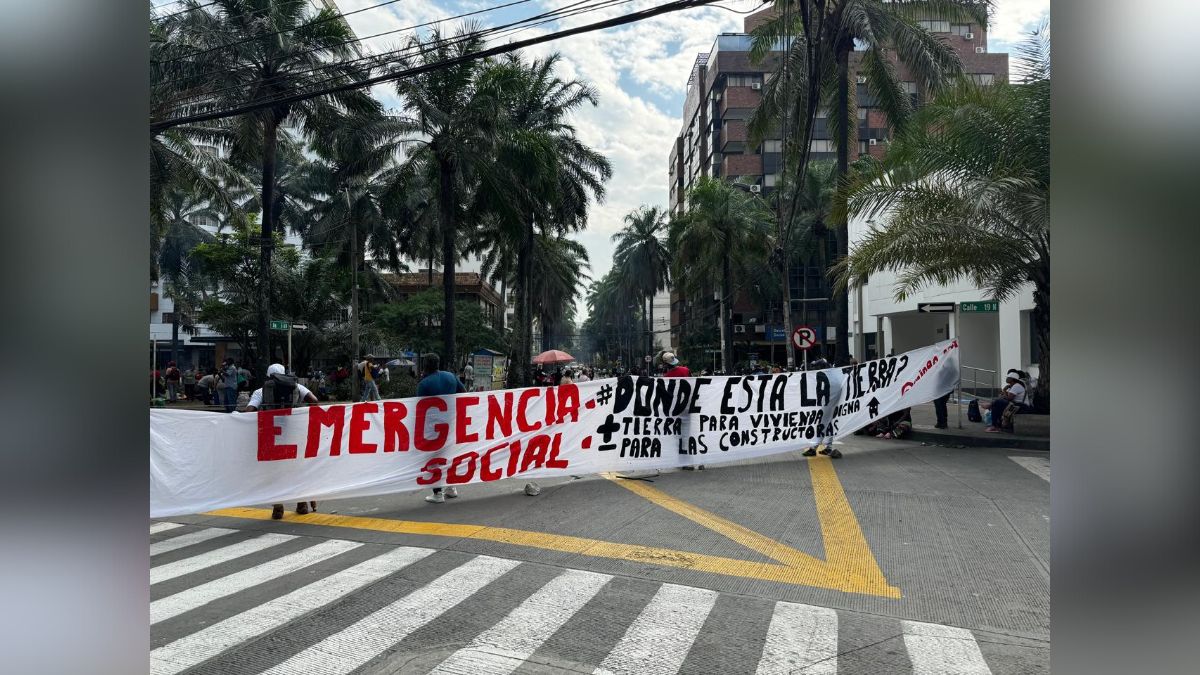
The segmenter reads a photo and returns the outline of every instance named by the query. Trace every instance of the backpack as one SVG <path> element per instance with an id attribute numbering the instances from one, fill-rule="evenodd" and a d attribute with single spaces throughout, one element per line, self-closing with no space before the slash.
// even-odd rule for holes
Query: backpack
<path id="1" fill-rule="evenodd" d="M 969 421 L 974 422 L 982 422 L 983 418 L 980 412 L 979 404 L 977 400 L 971 400 L 968 406 L 967 416 Z"/>
<path id="2" fill-rule="evenodd" d="M 297 382 L 295 377 L 286 375 L 274 374 L 267 378 L 263 385 L 262 404 L 261 409 L 268 409 L 289 408 L 293 407 L 297 390 Z"/>

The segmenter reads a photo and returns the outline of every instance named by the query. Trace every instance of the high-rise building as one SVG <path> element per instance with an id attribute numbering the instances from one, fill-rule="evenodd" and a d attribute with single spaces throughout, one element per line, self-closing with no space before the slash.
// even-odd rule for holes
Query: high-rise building
<path id="1" fill-rule="evenodd" d="M 748 185 L 751 192 L 768 196 L 780 181 L 782 142 L 777 132 L 753 144 L 747 125 L 761 99 L 763 86 L 775 72 L 778 50 L 756 65 L 750 58 L 752 38 L 748 33 L 775 14 L 773 6 L 745 17 L 742 33 L 720 33 L 709 52 L 698 54 L 690 72 L 680 131 L 668 158 L 669 208 L 674 215 L 685 211 L 687 190 L 702 176 L 717 177 Z M 793 327 L 782 326 L 782 298 L 764 308 L 762 301 L 753 301 L 746 289 L 740 289 L 730 303 L 734 329 L 735 363 L 757 358 L 781 363 L 785 339 Z M 827 252 L 810 260 L 799 260 L 791 265 L 789 292 L 793 302 L 792 323 L 813 327 L 824 346 L 838 339 L 832 330 L 832 289 L 818 258 L 833 259 L 833 244 Z M 959 55 L 966 73 L 983 85 L 1008 76 L 1008 54 L 987 52 L 987 26 L 953 22 L 932 15 L 919 23 L 946 43 Z M 850 152 L 851 160 L 864 155 L 883 157 L 891 134 L 888 121 L 857 71 L 863 52 L 852 52 L 848 64 L 856 85 L 858 147 Z M 671 345 L 678 351 L 685 332 L 699 328 L 697 316 L 715 324 L 716 308 L 691 306 L 679 292 L 671 292 Z M 836 149 L 825 116 L 819 112 L 812 134 L 809 160 L 836 159 Z M 920 97 L 915 79 L 903 64 L 894 63 L 899 80 L 917 105 Z M 708 293 L 700 304 L 710 305 Z"/>

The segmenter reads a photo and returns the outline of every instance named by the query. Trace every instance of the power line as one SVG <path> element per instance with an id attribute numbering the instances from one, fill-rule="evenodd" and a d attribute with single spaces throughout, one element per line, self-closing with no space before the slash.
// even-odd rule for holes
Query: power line
<path id="1" fill-rule="evenodd" d="M 239 115 L 265 108 L 371 86 L 385 82 L 414 76 L 460 63 L 474 61 L 571 36 L 640 21 L 659 15 L 711 4 L 717 0 L 675 0 L 665 4 L 625 15 L 491 48 L 430 64 L 423 65 L 315 91 L 296 94 L 268 101 L 239 106 L 231 109 L 197 114 L 151 123 L 150 130 L 156 133 L 179 125 Z"/>
<path id="2" fill-rule="evenodd" d="M 179 103 L 198 98 L 208 99 L 248 86 L 264 87 L 283 79 L 338 69 L 364 62 L 363 67 L 369 71 L 388 62 L 416 56 L 477 39 L 488 37 L 504 37 L 513 35 L 528 28 L 564 18 L 611 6 L 630 3 L 634 0 L 604 0 L 585 7 L 588 0 L 579 0 L 563 7 L 506 24 L 444 39 L 436 44 L 429 45 L 419 44 L 348 60 L 336 61 L 302 70 L 285 72 L 259 82 L 250 82 L 231 85 L 213 90 L 202 91 L 173 100 L 167 104 Z M 328 84 L 344 78 L 344 73 L 319 81 L 317 85 Z M 229 71 L 234 73 L 254 71 L 254 66 L 246 66 Z M 296 53 L 300 56 L 328 49 L 322 47 Z M 188 79 L 188 75 L 164 82 L 161 86 Z M 269 100 L 269 94 L 246 103 L 249 104 Z M 456 18 L 456 16 L 429 23 L 438 23 Z M 517 28 L 526 22 L 530 25 Z M 340 44 L 348 44 L 355 41 L 348 41 Z"/>
<path id="3" fill-rule="evenodd" d="M 296 26 L 292 28 L 254 35 L 227 44 L 215 46 L 195 53 L 160 62 L 164 64 L 187 58 L 197 57 L 210 52 L 233 47 L 242 44 L 292 32 L 301 29 L 339 19 L 343 19 L 348 16 L 375 9 L 381 8 L 402 1 L 400 0 L 386 0 L 378 4 L 343 13 L 336 13 L 330 16 L 321 17 L 311 21 Z"/>
<path id="4" fill-rule="evenodd" d="M 152 20 L 161 21 L 172 17 L 201 9 L 218 3 L 214 0 L 209 2 L 174 12 L 169 14 L 152 17 Z M 176 3 L 165 3 L 164 6 Z M 181 3 L 185 0 L 178 0 Z M 153 9 L 157 9 L 160 7 L 156 7 Z"/>

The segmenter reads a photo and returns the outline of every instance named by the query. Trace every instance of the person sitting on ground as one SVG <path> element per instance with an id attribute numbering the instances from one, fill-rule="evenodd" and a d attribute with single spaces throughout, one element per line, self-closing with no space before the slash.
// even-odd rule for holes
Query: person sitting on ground
<path id="1" fill-rule="evenodd" d="M 1000 396 L 988 404 L 984 404 L 980 406 L 991 410 L 992 422 L 984 431 L 995 433 L 1003 430 L 1012 431 L 1011 415 L 1028 410 L 1027 395 L 1027 389 L 1024 382 L 1020 378 L 1020 371 L 1013 369 L 1006 374 L 1006 384 L 1002 391 Z M 1009 413 L 1006 421 L 1005 417 L 1005 411 Z"/>
<path id="2" fill-rule="evenodd" d="M 421 362 L 423 375 L 417 387 L 417 396 L 437 396 L 450 395 L 467 391 L 466 387 L 459 378 L 452 373 L 441 369 L 440 356 L 434 353 L 430 353 L 423 356 Z M 426 496 L 425 501 L 432 503 L 443 503 L 447 497 L 455 499 L 458 495 L 456 487 L 441 488 L 435 487 L 431 496 Z"/>
<path id="3" fill-rule="evenodd" d="M 245 412 L 294 407 L 302 402 L 317 403 L 317 398 L 307 387 L 295 381 L 295 378 L 286 374 L 286 369 L 281 363 L 275 363 L 268 366 L 266 380 L 263 387 L 258 388 L 251 394 Z M 317 510 L 317 501 L 299 501 L 296 510 L 297 515 L 304 515 Z M 284 516 L 284 504 L 274 504 L 271 517 L 277 520 Z M 264 395 L 264 388 L 269 390 Z"/>
<path id="4" fill-rule="evenodd" d="M 889 415 L 873 424 L 875 437 L 885 439 L 900 439 L 910 434 L 912 430 L 912 422 L 910 408 L 905 408 Z"/>

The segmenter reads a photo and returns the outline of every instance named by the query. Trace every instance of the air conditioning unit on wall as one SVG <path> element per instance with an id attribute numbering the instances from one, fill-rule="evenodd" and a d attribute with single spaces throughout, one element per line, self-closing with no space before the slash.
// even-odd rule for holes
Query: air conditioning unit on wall
<path id="1" fill-rule="evenodd" d="M 755 82 L 750 85 L 752 90 L 761 90 L 763 85 L 760 83 Z"/>
<path id="2" fill-rule="evenodd" d="M 745 325 L 739 324 L 735 324 L 733 327 L 733 332 L 736 334 L 741 334 L 745 333 Z"/>
<path id="3" fill-rule="evenodd" d="M 970 41 L 968 40 L 973 40 L 975 36 L 974 33 L 969 32 L 964 34 L 964 39 Z"/>
<path id="4" fill-rule="evenodd" d="M 878 144 L 878 140 L 874 138 L 872 138 L 867 141 L 870 146 L 874 146 Z"/>
<path id="5" fill-rule="evenodd" d="M 749 191 L 754 194 L 760 194 L 762 189 L 762 185 L 750 185 Z"/>
<path id="6" fill-rule="evenodd" d="M 980 54 L 986 53 L 986 51 L 985 47 L 980 46 L 976 46 L 975 49 L 975 53 Z"/>
<path id="7" fill-rule="evenodd" d="M 856 79 L 856 83 L 859 84 L 866 84 L 866 78 L 863 76 L 857 76 Z"/>

